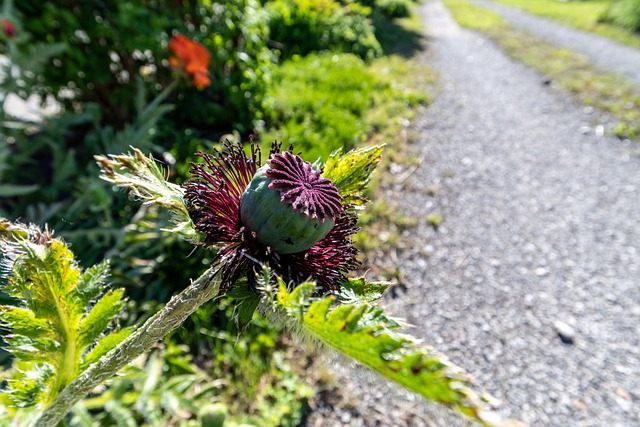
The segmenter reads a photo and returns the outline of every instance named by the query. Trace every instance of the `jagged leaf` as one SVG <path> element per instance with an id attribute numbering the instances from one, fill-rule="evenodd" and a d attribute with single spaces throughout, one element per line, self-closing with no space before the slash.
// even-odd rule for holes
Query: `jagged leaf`
<path id="1" fill-rule="evenodd" d="M 0 325 L 9 332 L 4 338 L 6 345 L 6 350 L 14 355 L 14 367 L 5 374 L 8 386 L 7 390 L 16 406 L 48 405 L 69 384 L 79 375 L 87 364 L 83 362 L 83 356 L 119 312 L 122 306 L 123 289 L 112 290 L 105 293 L 102 284 L 107 274 L 108 264 L 104 263 L 82 272 L 69 248 L 49 231 L 0 220 L 0 249 L 3 255 L 4 279 L 1 290 L 15 298 L 15 305 L 0 306 Z M 100 344 L 87 354 L 96 357 L 104 349 L 113 348 L 112 342 L 117 340 L 112 339 Z M 90 304 L 96 298 L 96 304 Z"/>
<path id="2" fill-rule="evenodd" d="M 35 317 L 33 311 L 20 307 L 4 305 L 6 306 L 0 306 L 0 325 L 8 330 L 10 330 L 15 334 L 32 338 L 40 337 L 43 338 L 53 338 L 54 334 L 50 324 L 44 319 Z"/>
<path id="3" fill-rule="evenodd" d="M 101 292 L 109 271 L 109 262 L 108 260 L 91 267 L 84 271 L 76 285 L 75 292 L 82 304 L 86 305 Z"/>
<path id="4" fill-rule="evenodd" d="M 84 357 L 81 367 L 82 370 L 86 369 L 90 364 L 95 362 L 125 339 L 133 332 L 133 328 L 124 328 L 124 329 L 111 333 L 102 338 Z"/>
<path id="5" fill-rule="evenodd" d="M 139 199 L 146 204 L 155 204 L 170 211 L 173 216 L 174 227 L 166 230 L 175 233 L 186 240 L 197 244 L 201 239 L 200 234 L 195 228 L 187 210 L 183 197 L 184 191 L 180 186 L 169 182 L 165 179 L 162 169 L 154 159 L 146 156 L 138 148 L 133 148 L 134 153 L 108 157 L 102 156 L 95 156 L 95 160 L 101 168 L 102 172 L 101 178 L 118 186 L 128 189 L 131 195 Z"/>
<path id="6" fill-rule="evenodd" d="M 125 289 L 119 289 L 111 290 L 104 294 L 87 315 L 81 321 L 78 333 L 80 345 L 86 347 L 93 343 L 109 324 L 112 320 L 121 310 L 124 304 L 122 297 Z"/>
<path id="7" fill-rule="evenodd" d="M 337 295 L 339 300 L 345 303 L 372 302 L 380 299 L 391 285 L 389 282 L 368 282 L 363 276 L 358 278 L 349 278 L 346 282 L 342 284 L 340 293 Z"/>
<path id="8" fill-rule="evenodd" d="M 370 180 L 371 173 L 373 172 L 380 161 L 385 145 L 356 149 L 343 154 L 341 149 L 334 151 L 329 157 L 324 167 L 323 176 L 333 181 L 334 185 L 337 187 L 344 202 L 357 206 L 365 204 L 367 200 L 362 194 Z"/>
<path id="9" fill-rule="evenodd" d="M 386 315 L 381 308 L 367 303 L 335 305 L 335 297 L 330 296 L 319 300 L 310 301 L 316 286 L 312 283 L 302 284 L 290 292 L 281 280 L 277 296 L 277 306 L 297 322 L 304 332 L 385 376 L 430 400 L 457 408 L 470 417 L 486 425 L 506 425 L 499 416 L 488 408 L 488 398 L 472 390 L 469 377 L 444 357 L 428 347 L 421 345 L 415 338 L 393 331 L 404 324 Z"/>

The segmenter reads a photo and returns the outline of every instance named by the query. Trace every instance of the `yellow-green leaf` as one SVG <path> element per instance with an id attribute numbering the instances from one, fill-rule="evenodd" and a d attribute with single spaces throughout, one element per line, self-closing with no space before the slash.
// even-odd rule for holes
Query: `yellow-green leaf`
<path id="1" fill-rule="evenodd" d="M 343 199 L 343 202 L 358 206 L 366 203 L 366 199 L 362 194 L 370 180 L 371 175 L 380 161 L 384 145 L 356 149 L 343 154 L 340 149 L 333 152 L 329 157 L 323 169 L 323 176 L 331 180 L 338 189 Z"/>

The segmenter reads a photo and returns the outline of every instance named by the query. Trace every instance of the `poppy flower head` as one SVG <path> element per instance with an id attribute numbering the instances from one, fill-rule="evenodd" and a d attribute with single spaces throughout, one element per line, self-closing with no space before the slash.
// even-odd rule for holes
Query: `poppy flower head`
<path id="1" fill-rule="evenodd" d="M 182 71 L 188 75 L 192 76 L 194 83 L 197 88 L 202 89 L 210 85 L 209 73 L 208 69 L 210 60 L 210 54 L 206 48 L 201 44 L 193 41 L 183 35 L 178 35 L 171 38 L 169 45 L 169 49 L 173 52 L 175 56 L 170 58 L 169 61 L 172 68 Z"/>
<path id="2" fill-rule="evenodd" d="M 252 145 L 250 156 L 246 154 L 240 144 L 226 143 L 223 151 L 217 151 L 213 154 L 199 154 L 204 160 L 204 164 L 193 164 L 191 171 L 195 178 L 184 184 L 186 205 L 195 226 L 204 236 L 201 245 L 216 249 L 218 253 L 215 262 L 220 265 L 223 291 L 230 288 L 240 277 L 246 277 L 251 285 L 264 264 L 287 282 L 297 284 L 313 279 L 324 292 L 338 290 L 347 273 L 358 266 L 357 251 L 352 245 L 351 236 L 357 232 L 355 215 L 347 212 L 335 187 L 307 162 L 290 152 L 281 152 L 279 143 L 272 146 L 268 163 L 260 168 L 260 150 Z M 256 191 L 256 199 L 247 199 L 246 193 Z M 278 194 L 273 198 L 268 192 Z"/>

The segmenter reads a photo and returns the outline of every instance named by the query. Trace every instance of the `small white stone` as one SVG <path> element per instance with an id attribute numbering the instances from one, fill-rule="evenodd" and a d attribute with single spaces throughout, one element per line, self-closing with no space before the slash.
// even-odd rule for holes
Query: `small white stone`
<path id="1" fill-rule="evenodd" d="M 573 327 L 562 321 L 558 320 L 554 323 L 554 327 L 557 333 L 561 339 L 563 343 L 568 344 L 573 344 L 575 336 L 575 331 Z"/>

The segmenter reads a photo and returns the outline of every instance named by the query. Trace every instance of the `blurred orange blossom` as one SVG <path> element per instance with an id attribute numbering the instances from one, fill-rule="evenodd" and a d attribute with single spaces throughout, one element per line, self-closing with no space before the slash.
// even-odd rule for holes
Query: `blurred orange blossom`
<path id="1" fill-rule="evenodd" d="M 210 55 L 207 49 L 199 43 L 193 41 L 183 35 L 178 35 L 171 38 L 169 45 L 169 49 L 176 55 L 169 59 L 171 67 L 175 69 L 183 69 L 185 73 L 193 76 L 195 87 L 202 89 L 210 85 L 209 73 L 208 68 L 209 67 Z"/>

